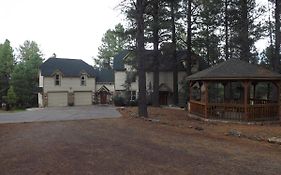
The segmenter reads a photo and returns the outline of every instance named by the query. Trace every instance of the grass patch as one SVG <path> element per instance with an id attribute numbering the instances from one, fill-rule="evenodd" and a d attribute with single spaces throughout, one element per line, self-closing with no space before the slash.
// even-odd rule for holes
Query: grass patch
<path id="1" fill-rule="evenodd" d="M 1 109 L 0 110 L 0 114 L 3 113 L 15 113 L 25 111 L 25 109 L 19 108 L 14 108 L 16 109 L 12 109 L 8 111 Z"/>

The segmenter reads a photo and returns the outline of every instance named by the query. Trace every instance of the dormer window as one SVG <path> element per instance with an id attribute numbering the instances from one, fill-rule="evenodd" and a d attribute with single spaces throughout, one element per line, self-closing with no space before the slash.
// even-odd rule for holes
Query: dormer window
<path id="1" fill-rule="evenodd" d="M 81 86 L 86 86 L 86 75 L 81 75 L 81 79 L 80 77 L 81 82 Z"/>
<path id="2" fill-rule="evenodd" d="M 56 74 L 55 77 L 55 86 L 60 86 L 61 84 L 61 78 L 59 74 Z"/>

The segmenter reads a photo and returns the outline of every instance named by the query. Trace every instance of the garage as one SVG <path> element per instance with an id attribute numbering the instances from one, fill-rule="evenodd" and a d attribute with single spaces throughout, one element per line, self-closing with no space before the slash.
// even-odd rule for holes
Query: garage
<path id="1" fill-rule="evenodd" d="M 92 92 L 74 92 L 74 105 L 77 106 L 88 105 L 92 105 Z"/>
<path id="2" fill-rule="evenodd" d="M 68 104 L 68 97 L 66 92 L 55 92 L 53 93 L 48 93 L 48 106 L 51 107 L 56 107 L 67 106 Z"/>

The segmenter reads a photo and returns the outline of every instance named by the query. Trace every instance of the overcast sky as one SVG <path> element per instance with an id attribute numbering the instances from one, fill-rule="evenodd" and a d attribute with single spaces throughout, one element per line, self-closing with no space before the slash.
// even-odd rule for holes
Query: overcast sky
<path id="1" fill-rule="evenodd" d="M 44 58 L 48 58 L 54 53 L 56 53 L 57 57 L 82 59 L 88 63 L 93 64 L 92 57 L 97 55 L 97 49 L 101 43 L 101 39 L 106 30 L 113 27 L 122 20 L 122 16 L 119 10 L 115 8 L 121 0 L 0 0 L 0 43 L 3 43 L 5 39 L 9 39 L 13 47 L 16 48 L 26 40 L 33 40 L 37 42 L 44 55 Z M 262 47 L 266 42 L 260 42 L 258 48 Z M 258 0 L 262 2 L 266 0 Z"/>
<path id="2" fill-rule="evenodd" d="M 6 38 L 9 39 L 13 47 L 17 47 L 26 40 L 33 40 L 38 43 L 43 53 L 45 58 L 50 57 L 53 53 L 57 53 L 57 57 L 82 59 L 91 64 L 93 64 L 92 57 L 97 55 L 97 49 L 101 43 L 101 39 L 104 33 L 107 29 L 112 28 L 119 22 L 121 21 L 121 16 L 119 11 L 113 9 L 118 5 L 118 0 L 102 0 L 98 1 L 92 0 L 0 0 L 0 43 L 3 43 Z"/>

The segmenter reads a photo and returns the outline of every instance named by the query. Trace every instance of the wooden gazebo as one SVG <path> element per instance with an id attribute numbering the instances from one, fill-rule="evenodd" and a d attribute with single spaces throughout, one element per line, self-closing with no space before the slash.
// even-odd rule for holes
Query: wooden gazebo
<path id="1" fill-rule="evenodd" d="M 253 64 L 250 64 L 240 60 L 232 59 L 187 77 L 190 83 L 190 98 L 188 106 L 190 114 L 209 119 L 211 119 L 245 121 L 266 121 L 279 120 L 281 112 L 280 109 L 280 98 L 281 74 L 269 70 Z"/>

